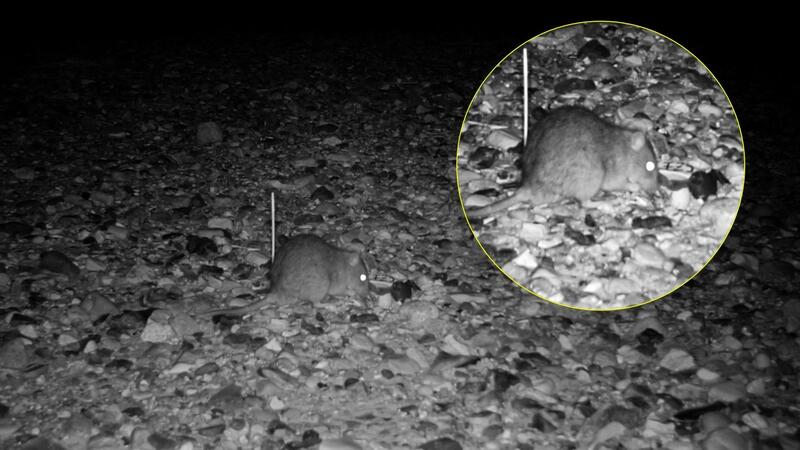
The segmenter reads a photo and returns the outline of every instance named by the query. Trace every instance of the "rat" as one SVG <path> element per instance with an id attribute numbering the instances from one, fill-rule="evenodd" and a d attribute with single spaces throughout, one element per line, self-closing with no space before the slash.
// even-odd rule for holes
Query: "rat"
<path id="1" fill-rule="evenodd" d="M 657 160 L 644 131 L 624 128 L 605 121 L 589 110 L 581 107 L 568 106 L 554 109 L 537 123 L 531 133 L 521 158 L 522 168 L 521 185 L 513 195 L 489 205 L 466 211 L 470 217 L 479 218 L 501 211 L 522 202 L 529 202 L 535 205 L 552 202 L 568 196 L 583 201 L 588 200 L 600 191 L 619 191 L 635 186 L 647 192 L 655 192 L 658 186 Z"/>
<path id="2" fill-rule="evenodd" d="M 255 312 L 271 303 L 285 304 L 294 300 L 318 303 L 328 296 L 339 296 L 351 294 L 365 297 L 369 292 L 368 271 L 361 256 L 358 252 L 335 247 L 317 236 L 302 233 L 287 240 L 276 252 L 270 275 L 271 279 L 270 292 L 262 299 L 249 305 L 234 308 L 213 310 L 203 313 L 204 316 L 215 315 L 242 315 Z"/>

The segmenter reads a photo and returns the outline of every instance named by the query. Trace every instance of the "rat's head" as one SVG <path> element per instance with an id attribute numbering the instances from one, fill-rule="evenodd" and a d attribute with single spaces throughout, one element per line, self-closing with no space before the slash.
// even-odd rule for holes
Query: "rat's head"
<path id="1" fill-rule="evenodd" d="M 629 182 L 635 184 L 642 190 L 649 192 L 656 192 L 658 185 L 658 169 L 656 156 L 650 143 L 644 131 L 626 131 L 626 138 L 628 139 L 629 157 L 626 164 L 624 164 L 627 174 L 627 178 Z"/>
<path id="2" fill-rule="evenodd" d="M 369 271 L 362 257 L 358 252 L 348 251 L 342 269 L 343 273 L 340 279 L 345 285 L 345 290 L 349 293 L 359 296 L 364 297 L 368 296 L 369 292 Z"/>

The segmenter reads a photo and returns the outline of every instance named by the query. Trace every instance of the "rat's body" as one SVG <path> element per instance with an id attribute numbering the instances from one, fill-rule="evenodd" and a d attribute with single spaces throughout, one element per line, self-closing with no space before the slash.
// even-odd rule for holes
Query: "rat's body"
<path id="1" fill-rule="evenodd" d="M 612 191 L 622 190 L 634 185 L 648 192 L 655 191 L 658 185 L 655 156 L 644 132 L 623 128 L 606 122 L 587 109 L 576 107 L 562 107 L 552 111 L 535 125 L 521 159 L 522 165 L 521 187 L 513 195 L 490 205 L 468 211 L 469 217 L 478 218 L 501 211 L 521 202 L 529 202 L 535 205 L 550 202 L 567 197 L 572 197 L 582 201 L 588 200 L 601 190 Z"/>
<path id="2" fill-rule="evenodd" d="M 272 266 L 270 291 L 265 298 L 249 305 L 235 308 L 208 311 L 202 315 L 241 315 L 255 312 L 267 305 L 275 303 L 284 304 L 293 301 L 310 301 L 316 304 L 328 296 L 338 296 L 352 294 L 363 296 L 368 295 L 368 272 L 358 252 L 338 248 L 313 235 L 297 235 L 288 240 L 276 253 Z"/>

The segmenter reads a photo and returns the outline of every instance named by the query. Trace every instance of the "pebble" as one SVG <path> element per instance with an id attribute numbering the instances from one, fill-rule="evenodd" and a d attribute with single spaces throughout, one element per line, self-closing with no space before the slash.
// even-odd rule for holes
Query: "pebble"
<path id="1" fill-rule="evenodd" d="M 244 260 L 249 264 L 253 266 L 258 267 L 262 266 L 268 263 L 271 260 L 266 255 L 259 251 L 251 251 L 246 254 Z"/>
<path id="2" fill-rule="evenodd" d="M 641 56 L 637 55 L 629 55 L 624 58 L 624 60 L 628 65 L 637 67 L 642 65 L 643 63 Z"/>
<path id="3" fill-rule="evenodd" d="M 411 375 L 418 373 L 421 369 L 420 365 L 412 359 L 406 356 L 400 356 L 387 359 L 384 363 L 385 368 L 390 370 L 396 374 Z"/>
<path id="4" fill-rule="evenodd" d="M 703 450 L 747 450 L 748 448 L 747 442 L 741 435 L 729 428 L 723 428 L 715 431 L 709 435 L 702 445 Z"/>
<path id="5" fill-rule="evenodd" d="M 328 136 L 322 140 L 322 144 L 327 146 L 334 147 L 341 145 L 343 142 L 341 139 L 335 136 Z"/>
<path id="6" fill-rule="evenodd" d="M 714 105 L 705 102 L 698 105 L 697 109 L 700 114 L 705 118 L 712 117 L 721 117 L 723 113 L 722 109 Z"/>
<path id="7" fill-rule="evenodd" d="M 162 310 L 157 310 L 152 313 L 148 319 L 147 323 L 142 331 L 140 338 L 143 342 L 160 343 L 170 342 L 177 338 L 177 336 L 169 322 L 169 312 Z"/>
<path id="8" fill-rule="evenodd" d="M 487 144 L 497 149 L 504 150 L 515 147 L 520 144 L 521 138 L 510 132 L 505 130 L 495 130 L 489 134 L 486 140 Z"/>
<path id="9" fill-rule="evenodd" d="M 108 193 L 100 191 L 93 191 L 90 195 L 90 200 L 97 204 L 104 206 L 110 206 L 114 204 L 114 196 Z"/>
<path id="10" fill-rule="evenodd" d="M 762 352 L 756 355 L 753 363 L 755 368 L 762 370 L 766 369 L 772 366 L 772 362 L 770 357 Z"/>
<path id="11" fill-rule="evenodd" d="M 462 446 L 456 441 L 448 437 L 443 437 L 424 443 L 417 448 L 424 450 L 462 450 Z"/>
<path id="12" fill-rule="evenodd" d="M 62 347 L 66 347 L 74 345 L 78 343 L 79 342 L 77 338 L 68 333 L 64 333 L 58 336 L 58 345 Z"/>
<path id="13" fill-rule="evenodd" d="M 513 264 L 524 269 L 530 270 L 534 270 L 539 267 L 538 260 L 536 256 L 532 254 L 530 250 L 526 249 L 525 251 L 513 259 Z"/>
<path id="14" fill-rule="evenodd" d="M 742 415 L 742 422 L 750 428 L 763 431 L 767 429 L 770 425 L 766 418 L 762 415 L 755 411 L 751 411 L 746 413 Z"/>
<path id="15" fill-rule="evenodd" d="M 41 437 L 36 437 L 28 441 L 18 449 L 23 450 L 67 450 L 65 447 L 52 441 L 40 436 Z"/>
<path id="16" fill-rule="evenodd" d="M 696 367 L 693 356 L 684 350 L 675 348 L 673 348 L 663 357 L 659 363 L 659 366 L 664 368 L 672 372 L 680 372 L 694 369 Z"/>
<path id="17" fill-rule="evenodd" d="M 348 438 L 340 438 L 338 439 L 323 439 L 320 443 L 318 449 L 321 450 L 362 450 L 362 447 L 352 440 Z"/>
<path id="18" fill-rule="evenodd" d="M 588 58 L 593 60 L 598 59 L 604 59 L 610 57 L 610 50 L 596 39 L 592 39 L 584 44 L 578 51 L 577 55 L 579 60 L 580 59 Z"/>
<path id="19" fill-rule="evenodd" d="M 700 217 L 704 220 L 711 224 L 713 234 L 720 237 L 725 235 L 730 228 L 738 205 L 738 199 L 732 198 L 715 198 L 705 203 L 700 210 Z"/>
<path id="20" fill-rule="evenodd" d="M 731 381 L 720 383 L 711 387 L 708 394 L 709 401 L 721 401 L 727 403 L 732 403 L 744 398 L 747 397 L 747 392 L 743 384 Z"/>
<path id="21" fill-rule="evenodd" d="M 72 261 L 68 256 L 58 251 L 51 250 L 43 252 L 40 256 L 39 267 L 42 269 L 68 276 L 71 279 L 79 278 L 80 274 L 80 270 Z"/>
<path id="22" fill-rule="evenodd" d="M 698 378 L 702 381 L 706 383 L 711 383 L 719 381 L 720 377 L 718 373 L 713 371 L 706 368 L 699 368 L 696 374 Z"/>
<path id="23" fill-rule="evenodd" d="M 630 331 L 630 335 L 637 336 L 645 331 L 649 329 L 657 332 L 664 337 L 667 334 L 665 329 L 659 320 L 655 317 L 651 316 L 652 317 L 647 317 L 637 320 L 633 326 Z"/>
<path id="24" fill-rule="evenodd" d="M 120 314 L 121 310 L 103 294 L 96 291 L 94 291 L 87 294 L 87 296 L 81 301 L 80 306 L 83 309 L 88 313 L 92 321 L 96 320 L 104 315 L 108 315 L 112 316 Z"/>
<path id="25" fill-rule="evenodd" d="M 524 222 L 520 231 L 519 238 L 527 242 L 535 243 L 545 238 L 548 233 L 548 229 L 545 225 L 536 223 L 532 223 L 526 222 L 525 224 Z"/>
<path id="26" fill-rule="evenodd" d="M 634 261 L 643 266 L 647 267 L 662 268 L 666 260 L 664 253 L 656 247 L 648 243 L 640 243 L 632 250 L 631 255 Z"/>
<path id="27" fill-rule="evenodd" d="M 406 325 L 410 328 L 415 329 L 422 327 L 430 321 L 439 317 L 439 310 L 434 303 L 423 301 L 412 301 L 404 304 L 400 307 L 400 314 L 407 321 Z"/>
<path id="28" fill-rule="evenodd" d="M 198 145 L 204 145 L 218 143 L 223 140 L 223 133 L 221 128 L 216 122 L 206 122 L 198 124 L 197 129 L 196 137 Z"/>
<path id="29" fill-rule="evenodd" d="M 12 369 L 23 369 L 28 363 L 28 354 L 25 343 L 25 339 L 21 338 L 5 338 L 0 343 L 0 366 Z"/>
<path id="30" fill-rule="evenodd" d="M 715 430 L 727 427 L 731 422 L 730 418 L 722 412 L 716 411 L 711 411 L 702 415 L 699 420 L 700 429 L 705 432 L 709 433 Z"/>
<path id="31" fill-rule="evenodd" d="M 85 262 L 85 268 L 87 272 L 104 272 L 107 270 L 107 266 L 104 262 L 92 257 L 88 257 Z"/>
<path id="32" fill-rule="evenodd" d="M 764 378 L 758 378 L 748 383 L 746 389 L 747 393 L 756 396 L 762 396 L 766 394 L 766 390 L 767 382 Z"/>
<path id="33" fill-rule="evenodd" d="M 6 441 L 8 439 L 23 426 L 16 421 L 9 418 L 0 418 L 0 442 Z"/>
<path id="34" fill-rule="evenodd" d="M 692 200 L 691 194 L 688 188 L 682 188 L 675 191 L 672 191 L 670 195 L 670 201 L 672 206 L 677 209 L 682 210 L 686 210 Z"/>
<path id="35" fill-rule="evenodd" d="M 0 273 L 0 292 L 5 293 L 6 293 L 10 290 L 11 284 L 11 279 L 8 274 L 3 272 L 4 273 Z"/>
<path id="36" fill-rule="evenodd" d="M 23 336 L 29 339 L 33 340 L 38 339 L 39 335 L 34 326 L 29 324 L 21 325 L 18 329 L 19 333 Z"/>
<path id="37" fill-rule="evenodd" d="M 232 218 L 222 217 L 212 217 L 207 222 L 207 227 L 214 229 L 221 229 L 225 230 L 232 231 L 234 226 Z"/>
<path id="38" fill-rule="evenodd" d="M 670 105 L 668 109 L 669 113 L 681 115 L 689 113 L 690 109 L 687 103 L 681 100 L 674 100 Z"/>

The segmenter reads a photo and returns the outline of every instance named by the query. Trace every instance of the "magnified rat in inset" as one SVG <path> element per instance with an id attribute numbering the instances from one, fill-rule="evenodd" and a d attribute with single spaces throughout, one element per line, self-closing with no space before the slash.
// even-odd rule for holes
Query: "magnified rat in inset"
<path id="1" fill-rule="evenodd" d="M 679 44 L 649 29 L 617 22 L 586 22 L 549 31 L 521 45 L 496 66 L 476 92 L 465 117 L 457 153 L 457 177 L 460 199 L 469 225 L 480 247 L 503 273 L 525 290 L 557 304 L 587 310 L 616 310 L 643 304 L 666 296 L 699 273 L 724 242 L 737 214 L 744 183 L 745 154 L 738 120 L 729 99 L 708 68 Z"/>

